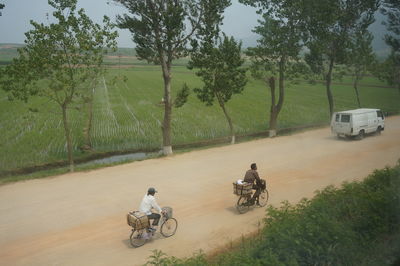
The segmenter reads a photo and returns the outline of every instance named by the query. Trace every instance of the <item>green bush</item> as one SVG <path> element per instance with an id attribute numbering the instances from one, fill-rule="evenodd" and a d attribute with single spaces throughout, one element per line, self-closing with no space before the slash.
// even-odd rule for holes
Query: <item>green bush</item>
<path id="1" fill-rule="evenodd" d="M 262 233 L 257 238 L 244 241 L 239 248 L 220 255 L 210 261 L 206 260 L 204 254 L 196 255 L 188 259 L 172 259 L 163 254 L 165 263 L 152 265 L 312 265 L 390 265 L 400 260 L 399 254 L 400 226 L 400 161 L 396 167 L 377 170 L 361 182 L 344 183 L 340 189 L 330 186 L 321 191 L 317 191 L 314 199 L 304 199 L 295 205 L 284 202 L 279 208 L 269 207 L 267 211 L 267 215 Z"/>
<path id="2" fill-rule="evenodd" d="M 285 203 L 278 209 L 270 207 L 264 230 L 264 240 L 254 249 L 252 256 L 263 260 L 273 254 L 285 265 L 319 265 L 358 264 L 369 254 L 374 251 L 374 243 L 382 236 L 398 232 L 400 223 L 400 166 L 376 171 L 362 182 L 345 183 L 341 188 L 328 187 L 322 191 L 318 192 L 312 200 L 303 200 L 295 206 Z"/>

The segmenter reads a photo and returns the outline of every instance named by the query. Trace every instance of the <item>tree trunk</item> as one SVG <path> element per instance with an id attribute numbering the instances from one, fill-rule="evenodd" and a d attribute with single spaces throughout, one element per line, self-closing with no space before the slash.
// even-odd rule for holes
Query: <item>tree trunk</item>
<path id="1" fill-rule="evenodd" d="M 360 97 L 359 99 L 358 83 L 359 79 L 358 74 L 356 74 L 353 86 L 354 86 L 355 91 L 358 105 L 359 108 L 361 108 Z"/>
<path id="2" fill-rule="evenodd" d="M 332 117 L 334 110 L 334 104 L 333 97 L 331 89 L 332 74 L 333 70 L 334 62 L 334 58 L 330 59 L 329 69 L 327 74 L 326 77 L 326 83 L 327 95 L 329 104 L 330 118 Z"/>
<path id="3" fill-rule="evenodd" d="M 275 77 L 270 77 L 269 81 L 269 85 L 271 93 L 271 105 L 270 110 L 269 129 L 269 137 L 274 137 L 276 136 L 277 116 L 276 107 L 275 84 Z"/>
<path id="4" fill-rule="evenodd" d="M 271 100 L 271 110 L 270 114 L 269 133 L 269 137 L 274 137 L 276 136 L 277 128 L 277 124 L 278 116 L 283 106 L 284 98 L 284 82 L 285 74 L 284 76 L 285 66 L 285 62 L 286 58 L 284 56 L 280 58 L 279 67 L 279 97 L 278 102 L 276 105 L 275 88 L 275 78 L 273 77 L 270 78 Z"/>
<path id="5" fill-rule="evenodd" d="M 172 111 L 171 88 L 171 66 L 166 63 L 167 62 L 162 62 L 162 66 L 164 85 L 164 118 L 162 127 L 163 141 L 163 154 L 167 156 L 172 154 L 173 153 L 172 149 L 171 138 L 171 121 Z"/>
<path id="6" fill-rule="evenodd" d="M 74 172 L 74 165 L 72 149 L 72 141 L 71 134 L 69 126 L 67 112 L 67 107 L 64 103 L 62 107 L 61 105 L 63 117 L 63 122 L 66 139 L 67 144 L 67 148 L 68 160 L 69 164 L 70 172 Z"/>
<path id="7" fill-rule="evenodd" d="M 275 137 L 276 135 L 277 129 L 276 131 L 277 125 L 277 121 L 278 113 L 275 106 L 271 106 L 270 118 L 269 125 L 269 137 Z"/>
<path id="8" fill-rule="evenodd" d="M 275 82 L 275 77 L 271 77 L 269 80 L 269 85 L 271 92 L 271 106 L 270 110 L 269 131 L 269 137 L 274 137 L 276 136 L 277 128 L 277 124 L 278 116 L 282 108 L 284 100 L 284 78 L 285 57 L 281 57 L 279 64 L 279 97 L 277 105 L 276 102 L 275 89 L 276 91 Z"/>
<path id="9" fill-rule="evenodd" d="M 225 107 L 225 105 L 222 99 L 217 95 L 217 97 L 220 107 L 221 107 L 228 122 L 230 129 L 231 140 L 231 144 L 235 144 L 235 135 L 232 121 Z"/>

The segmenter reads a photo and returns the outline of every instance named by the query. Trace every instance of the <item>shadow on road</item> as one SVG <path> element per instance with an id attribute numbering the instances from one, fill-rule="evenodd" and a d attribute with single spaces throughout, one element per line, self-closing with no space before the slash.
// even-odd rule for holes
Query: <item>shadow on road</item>
<path id="1" fill-rule="evenodd" d="M 134 249 L 134 247 L 130 244 L 130 240 L 128 238 L 126 239 L 125 239 L 121 241 L 125 246 L 129 248 Z"/>
<path id="2" fill-rule="evenodd" d="M 240 214 L 236 208 L 235 206 L 232 206 L 224 209 L 236 215 L 245 215 L 245 212 L 244 214 Z M 248 211 L 246 213 L 250 212 L 257 208 L 258 207 L 250 207 Z"/>

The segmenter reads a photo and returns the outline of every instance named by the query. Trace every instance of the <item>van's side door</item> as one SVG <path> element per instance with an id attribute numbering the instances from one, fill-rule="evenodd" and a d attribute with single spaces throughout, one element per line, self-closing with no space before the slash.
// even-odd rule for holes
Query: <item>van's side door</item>
<path id="1" fill-rule="evenodd" d="M 378 122 L 377 113 L 375 112 L 368 112 L 368 124 L 367 133 L 374 132 L 375 132 L 378 126 Z"/>
<path id="2" fill-rule="evenodd" d="M 336 126 L 336 132 L 340 134 L 350 135 L 352 133 L 351 130 L 351 115 L 349 114 L 340 114 L 340 116 L 337 116 L 336 119 L 335 128 Z"/>

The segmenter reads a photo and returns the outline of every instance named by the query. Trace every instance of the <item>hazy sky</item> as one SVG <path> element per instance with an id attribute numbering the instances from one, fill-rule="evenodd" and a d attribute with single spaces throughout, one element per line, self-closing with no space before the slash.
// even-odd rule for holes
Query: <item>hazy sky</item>
<path id="1" fill-rule="evenodd" d="M 2 11 L 2 16 L 0 16 L 0 43 L 23 43 L 25 39 L 24 33 L 31 29 L 30 20 L 38 22 L 46 22 L 46 13 L 50 13 L 54 10 L 48 4 L 48 0 L 0 0 L 0 3 L 4 3 L 6 6 Z M 238 0 L 232 0 L 232 6 L 226 9 L 225 14 L 224 24 L 222 28 L 225 33 L 243 41 L 243 47 L 254 46 L 256 43 L 257 35 L 251 32 L 256 25 L 258 16 L 254 9 L 238 3 Z M 124 8 L 114 5 L 107 5 L 108 0 L 78 0 L 78 8 L 84 8 L 89 17 L 97 23 L 101 23 L 103 15 L 107 15 L 114 21 L 117 14 L 127 13 Z M 370 28 L 375 37 L 373 43 L 374 48 L 378 52 L 387 49 L 387 47 L 382 39 L 386 29 L 381 25 L 382 15 L 377 14 L 378 21 L 373 24 Z M 119 30 L 118 47 L 134 47 L 129 31 L 125 30 Z"/>
<path id="2" fill-rule="evenodd" d="M 48 0 L 0 0 L 0 3 L 4 3 L 5 7 L 2 11 L 2 16 L 0 16 L 0 43 L 23 43 L 25 39 L 24 33 L 31 29 L 30 20 L 38 22 L 46 22 L 46 13 L 50 14 L 53 10 L 48 4 Z M 253 40 L 257 37 L 251 31 L 257 23 L 257 16 L 254 9 L 248 7 L 238 3 L 238 0 L 232 0 L 232 6 L 225 11 L 225 17 L 223 30 L 226 34 L 235 36 L 237 38 L 243 39 L 245 45 L 249 40 Z M 113 5 L 107 5 L 107 0 L 78 0 L 78 8 L 84 8 L 87 15 L 97 23 L 101 23 L 103 15 L 107 15 L 114 21 L 117 14 L 126 13 L 124 8 Z M 119 30 L 118 47 L 133 47 L 134 45 L 131 39 L 131 34 L 126 30 Z"/>

